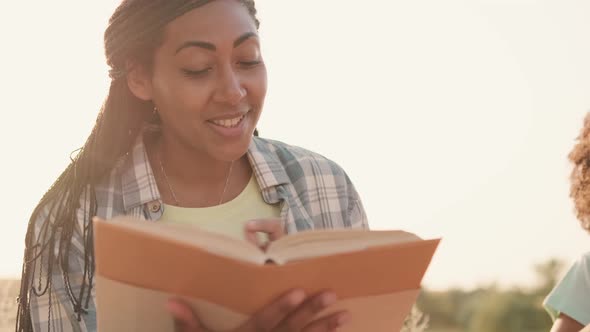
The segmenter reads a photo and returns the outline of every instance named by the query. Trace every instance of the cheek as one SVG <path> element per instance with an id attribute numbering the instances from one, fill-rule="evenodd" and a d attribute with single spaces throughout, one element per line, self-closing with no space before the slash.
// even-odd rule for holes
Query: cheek
<path id="1" fill-rule="evenodd" d="M 155 71 L 152 80 L 152 85 L 154 89 L 154 97 L 155 101 L 161 108 L 168 107 L 172 101 L 176 99 L 175 95 L 178 91 L 176 82 L 173 76 L 166 70 L 159 69 Z"/>
<path id="2" fill-rule="evenodd" d="M 204 108 L 210 96 L 210 92 L 206 84 L 202 82 L 194 82 L 185 78 L 182 83 L 178 86 L 175 92 L 175 97 L 177 98 L 177 102 L 184 108 L 189 109 L 193 112 L 198 112 Z"/>
<path id="3" fill-rule="evenodd" d="M 157 92 L 158 100 L 162 105 L 173 112 L 178 114 L 189 110 L 193 113 L 203 108 L 203 106 L 206 102 L 207 98 L 206 88 L 204 84 L 192 81 L 179 75 L 176 77 L 168 77 L 168 79 L 161 79 L 155 84 Z"/>
<path id="4" fill-rule="evenodd" d="M 261 107 L 264 102 L 267 90 L 267 79 L 266 70 L 260 70 L 260 72 L 250 78 L 248 82 L 248 89 L 251 100 L 250 101 L 251 103 Z"/>

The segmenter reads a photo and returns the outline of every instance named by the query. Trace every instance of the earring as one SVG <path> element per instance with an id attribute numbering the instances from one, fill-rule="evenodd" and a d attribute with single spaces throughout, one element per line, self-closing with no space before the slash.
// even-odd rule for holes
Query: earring
<path id="1" fill-rule="evenodd" d="M 158 108 L 154 105 L 152 110 L 151 113 L 151 119 L 149 119 L 149 122 L 156 125 L 160 124 L 161 120 Z"/>

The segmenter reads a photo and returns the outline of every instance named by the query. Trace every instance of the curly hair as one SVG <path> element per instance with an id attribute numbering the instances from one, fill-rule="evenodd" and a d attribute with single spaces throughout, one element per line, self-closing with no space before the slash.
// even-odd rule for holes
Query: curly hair
<path id="1" fill-rule="evenodd" d="M 570 196 L 574 201 L 576 215 L 582 227 L 588 232 L 590 232 L 590 112 L 585 116 L 583 128 L 577 138 L 577 142 L 569 154 L 569 159 L 573 164 L 573 169 L 571 173 L 570 180 L 571 185 L 570 190 Z"/>

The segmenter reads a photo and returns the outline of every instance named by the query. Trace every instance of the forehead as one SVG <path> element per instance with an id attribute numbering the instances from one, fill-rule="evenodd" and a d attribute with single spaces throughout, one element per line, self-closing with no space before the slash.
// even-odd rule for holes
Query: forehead
<path id="1" fill-rule="evenodd" d="M 215 0 L 203 6 L 196 8 L 177 18 L 168 24 L 165 30 L 165 35 L 164 46 L 174 47 L 187 41 L 194 40 L 209 42 L 221 47 L 226 43 L 231 44 L 239 37 L 245 33 L 252 32 L 256 32 L 256 26 L 246 7 L 237 0 Z"/>

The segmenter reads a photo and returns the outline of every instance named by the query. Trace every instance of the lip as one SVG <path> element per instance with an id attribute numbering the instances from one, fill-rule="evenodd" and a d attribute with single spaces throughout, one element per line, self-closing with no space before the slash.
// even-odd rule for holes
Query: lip
<path id="1" fill-rule="evenodd" d="M 226 139 L 234 138 L 238 138 L 243 136 L 250 118 L 250 113 L 248 110 L 247 112 L 233 113 L 210 119 L 211 120 L 206 121 L 207 125 L 218 135 Z M 227 128 L 216 124 L 211 121 L 217 120 L 221 120 L 232 119 L 243 116 L 242 120 L 235 127 Z"/>
<path id="2" fill-rule="evenodd" d="M 212 121 L 225 120 L 231 119 L 238 118 L 247 114 L 251 110 L 245 110 L 247 111 L 239 112 L 235 112 L 226 114 L 212 118 L 211 118 L 207 120 L 208 122 Z"/>

